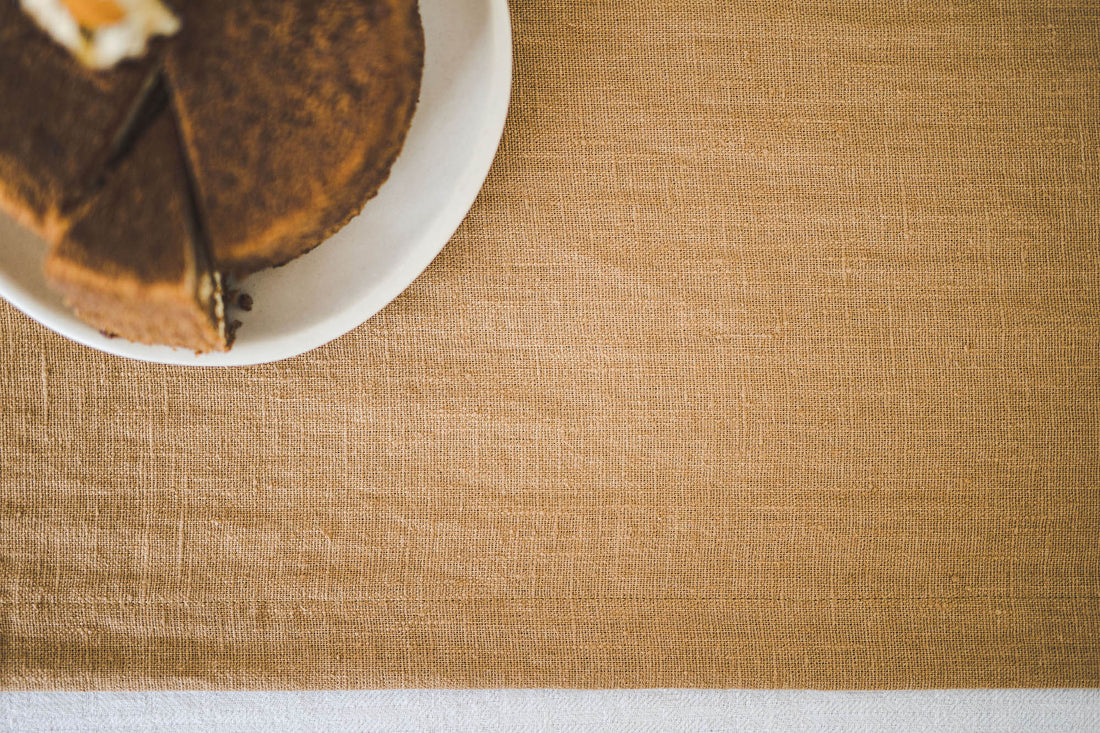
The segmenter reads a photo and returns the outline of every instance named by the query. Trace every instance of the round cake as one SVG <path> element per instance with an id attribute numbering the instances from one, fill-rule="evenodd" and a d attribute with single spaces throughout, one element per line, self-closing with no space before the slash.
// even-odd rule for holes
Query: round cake
<path id="1" fill-rule="evenodd" d="M 165 4 L 179 20 L 175 33 L 140 43 L 145 52 L 104 69 L 89 67 L 54 39 L 14 0 L 0 0 L 0 173 L 0 205 L 52 243 L 46 263 L 47 278 L 79 316 L 97 328 L 128 339 L 208 351 L 230 347 L 221 284 L 224 275 L 241 276 L 288 262 L 314 247 L 356 215 L 387 178 L 405 140 L 418 97 L 423 61 L 423 36 L 416 0 L 255 0 L 246 4 L 216 0 L 173 0 Z"/>

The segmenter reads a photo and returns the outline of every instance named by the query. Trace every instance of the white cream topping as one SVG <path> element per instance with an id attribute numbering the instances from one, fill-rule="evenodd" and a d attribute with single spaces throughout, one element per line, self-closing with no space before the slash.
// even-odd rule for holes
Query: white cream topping
<path id="1" fill-rule="evenodd" d="M 179 31 L 180 21 L 158 0 L 96 0 L 119 12 L 120 19 L 93 27 L 83 26 L 69 4 L 72 0 L 21 0 L 22 7 L 46 32 L 87 66 L 98 69 L 109 68 L 126 58 L 139 56 L 144 53 L 149 40 L 156 36 L 171 35 Z"/>

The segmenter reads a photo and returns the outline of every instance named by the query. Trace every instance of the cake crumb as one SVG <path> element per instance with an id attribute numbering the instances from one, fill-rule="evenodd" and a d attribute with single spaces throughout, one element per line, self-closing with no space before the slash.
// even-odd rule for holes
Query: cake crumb
<path id="1" fill-rule="evenodd" d="M 253 298 L 248 294 L 242 292 L 237 299 L 237 303 L 240 308 L 245 311 L 251 311 L 253 306 Z"/>

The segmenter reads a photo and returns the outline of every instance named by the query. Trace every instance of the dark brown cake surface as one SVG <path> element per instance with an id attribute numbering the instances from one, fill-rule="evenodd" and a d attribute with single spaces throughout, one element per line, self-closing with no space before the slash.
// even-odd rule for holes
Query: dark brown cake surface
<path id="1" fill-rule="evenodd" d="M 96 72 L 85 68 L 38 27 L 20 7 L 18 0 L 0 0 L 0 207 L 44 236 L 51 237 L 58 226 L 62 203 L 77 195 L 86 178 L 115 139 L 148 81 L 155 61 L 152 57 L 123 63 L 108 72 Z"/>
<path id="2" fill-rule="evenodd" d="M 104 186 L 74 218 L 71 228 L 52 250 L 46 264 L 47 277 L 79 315 L 96 327 L 135 341 L 181 346 L 201 351 L 226 347 L 219 318 L 215 280 L 202 251 L 174 118 L 165 111 L 143 133 L 128 156 L 106 176 Z"/>
<path id="3" fill-rule="evenodd" d="M 179 4 L 184 28 L 172 41 L 165 64 L 200 195 L 200 207 L 209 228 L 213 256 L 218 267 L 241 274 L 284 263 L 310 249 L 353 217 L 386 179 L 405 138 L 418 96 L 423 57 L 423 37 L 416 0 L 259 0 L 242 4 L 215 0 L 188 0 Z"/>

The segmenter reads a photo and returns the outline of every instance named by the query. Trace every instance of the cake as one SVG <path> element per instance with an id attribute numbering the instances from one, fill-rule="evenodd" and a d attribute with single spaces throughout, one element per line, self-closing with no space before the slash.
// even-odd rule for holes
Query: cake
<path id="1" fill-rule="evenodd" d="M 137 341 L 209 351 L 229 348 L 220 283 L 222 274 L 244 275 L 287 262 L 311 249 L 354 217 L 385 180 L 405 140 L 418 96 L 424 49 L 416 0 L 258 0 L 238 3 L 213 0 L 174 0 L 166 4 L 178 20 L 178 31 L 162 38 L 130 39 L 147 50 L 105 69 L 90 68 L 53 38 L 12 0 L 0 0 L 0 143 L 0 206 L 51 242 L 46 276 L 78 316 L 101 330 Z"/>

